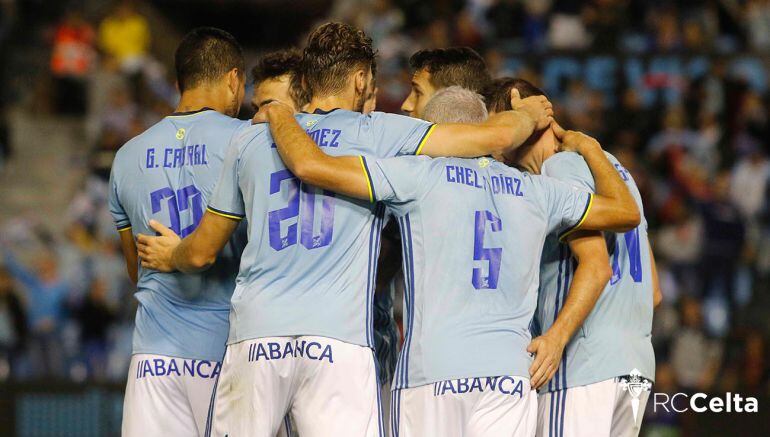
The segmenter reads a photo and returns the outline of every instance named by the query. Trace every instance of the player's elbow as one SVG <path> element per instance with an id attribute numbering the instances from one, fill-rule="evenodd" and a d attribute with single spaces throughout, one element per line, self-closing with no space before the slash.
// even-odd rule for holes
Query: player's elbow
<path id="1" fill-rule="evenodd" d="M 190 256 L 188 260 L 189 272 L 196 272 L 208 269 L 216 260 L 216 253 L 210 253 L 200 252 L 194 254 Z"/>
<path id="2" fill-rule="evenodd" d="M 325 164 L 322 160 L 302 160 L 293 164 L 291 169 L 293 174 L 302 181 L 312 185 L 316 185 L 319 179 L 319 175 L 321 174 Z"/>
<path id="3" fill-rule="evenodd" d="M 590 259 L 585 261 L 581 261 L 582 265 L 590 270 L 590 276 L 595 280 L 597 285 L 596 289 L 599 290 L 599 295 L 610 280 L 612 276 L 612 270 L 610 266 L 609 261 L 606 256 L 602 257 L 595 257 L 595 259 Z"/>
<path id="4" fill-rule="evenodd" d="M 596 268 L 595 273 L 598 282 L 602 283 L 602 290 L 610 280 L 612 276 L 612 269 L 610 266 L 609 262 L 606 262 Z"/>
<path id="5" fill-rule="evenodd" d="M 663 297 L 660 288 L 656 286 L 653 291 L 653 307 L 654 309 L 658 307 L 662 301 Z"/>
<path id="6" fill-rule="evenodd" d="M 621 232 L 626 232 L 634 229 L 640 225 L 641 221 L 641 215 L 639 210 L 637 206 L 634 204 L 622 209 L 619 214 L 619 218 L 617 227 L 616 231 Z"/>

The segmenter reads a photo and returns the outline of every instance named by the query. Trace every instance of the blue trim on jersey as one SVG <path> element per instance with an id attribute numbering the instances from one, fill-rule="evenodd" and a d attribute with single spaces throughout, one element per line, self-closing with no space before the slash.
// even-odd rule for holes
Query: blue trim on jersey
<path id="1" fill-rule="evenodd" d="M 561 409 L 558 416 L 562 419 L 559 422 L 559 437 L 564 437 L 564 410 L 567 404 L 567 390 L 565 389 L 560 391 L 561 403 Z"/>
<path id="2" fill-rule="evenodd" d="M 407 358 L 406 342 L 408 333 L 410 310 L 409 280 L 408 255 L 406 232 L 406 228 L 403 217 L 397 217 L 398 222 L 401 235 L 402 257 L 402 267 L 404 275 L 404 302 L 406 318 L 406 322 L 404 328 L 404 335 L 405 337 L 403 346 L 397 362 L 395 382 L 395 387 L 399 388 L 403 387 L 404 373 L 404 369 Z"/>
<path id="3" fill-rule="evenodd" d="M 284 424 L 287 436 L 290 437 L 292 436 L 292 431 L 288 414 L 284 417 Z"/>
<path id="4" fill-rule="evenodd" d="M 208 410 L 205 428 L 204 437 L 210 437 L 212 431 L 214 410 L 217 390 L 219 380 L 221 376 L 221 369 L 220 372 L 217 376 L 212 392 L 210 399 L 209 409 Z"/>
<path id="5" fill-rule="evenodd" d="M 377 405 L 378 423 L 378 427 L 379 437 L 385 437 L 385 427 L 382 415 L 381 389 L 379 378 L 379 365 L 373 349 L 372 351 L 372 357 L 375 367 L 375 382 L 377 393 Z M 290 433 L 287 437 L 291 437 Z"/>
<path id="6" fill-rule="evenodd" d="M 404 222 L 406 226 L 405 231 L 408 251 L 404 260 L 408 263 L 408 285 L 407 289 L 409 296 L 408 328 L 405 343 L 405 349 L 406 351 L 404 363 L 404 372 L 403 379 L 404 387 L 408 387 L 409 375 L 409 358 L 414 322 L 414 308 L 415 304 L 414 300 L 415 296 L 414 283 L 414 270 L 413 245 L 410 218 L 408 213 L 404 218 Z"/>
<path id="7" fill-rule="evenodd" d="M 399 437 L 400 419 L 401 395 L 401 389 L 396 389 L 392 391 L 391 404 L 391 437 Z"/>
<path id="8" fill-rule="evenodd" d="M 562 282 L 563 260 L 563 245 L 559 245 L 559 262 L 557 276 L 557 288 L 556 301 L 554 307 L 553 324 L 558 316 L 559 306 L 559 301 L 561 293 Z M 558 381 L 559 373 L 558 368 L 548 385 L 549 387 L 549 391 L 551 391 L 558 385 Z"/>
<path id="9" fill-rule="evenodd" d="M 372 323 L 370 317 L 370 307 L 372 306 L 370 297 L 372 286 L 371 278 L 372 276 L 372 260 L 374 251 L 374 232 L 377 226 L 376 225 L 378 218 L 375 210 L 374 218 L 370 226 L 369 247 L 368 255 L 366 293 L 366 310 L 365 327 L 367 346 L 371 347 L 372 343 L 370 340 Z"/>

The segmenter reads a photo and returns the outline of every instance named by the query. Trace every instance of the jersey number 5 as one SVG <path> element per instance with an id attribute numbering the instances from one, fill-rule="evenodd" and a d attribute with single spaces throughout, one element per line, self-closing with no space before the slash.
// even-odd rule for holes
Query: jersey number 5
<path id="1" fill-rule="evenodd" d="M 488 273 L 485 277 L 483 267 L 474 267 L 472 275 L 472 283 L 475 289 L 497 289 L 498 282 L 501 264 L 502 248 L 484 248 L 484 237 L 488 227 L 491 232 L 498 232 L 502 230 L 502 224 L 501 219 L 489 211 L 475 211 L 474 254 L 474 264 L 485 261 L 488 261 Z"/>

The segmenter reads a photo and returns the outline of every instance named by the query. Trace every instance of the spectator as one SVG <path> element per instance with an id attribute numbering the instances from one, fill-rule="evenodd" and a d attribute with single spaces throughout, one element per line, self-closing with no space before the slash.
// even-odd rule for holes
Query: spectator
<path id="1" fill-rule="evenodd" d="M 745 17 L 748 29 L 748 37 L 751 49 L 759 51 L 766 51 L 770 50 L 770 0 L 750 0 L 746 2 L 745 11 Z"/>
<path id="2" fill-rule="evenodd" d="M 732 179 L 730 193 L 730 199 L 736 206 L 745 220 L 750 223 L 756 223 L 766 201 L 768 180 L 770 179 L 770 162 L 762 150 L 756 147 L 745 157 L 739 160 L 732 172 Z"/>
<path id="3" fill-rule="evenodd" d="M 65 302 L 70 292 L 69 287 L 60 277 L 56 260 L 50 252 L 45 251 L 39 255 L 34 273 L 22 266 L 11 252 L 5 251 L 5 264 L 10 273 L 24 288 L 29 327 L 30 331 L 29 342 L 30 352 L 35 376 L 62 377 L 62 348 L 60 340 L 60 331 L 64 320 Z"/>
<path id="4" fill-rule="evenodd" d="M 12 277 L 4 267 L 0 266 L 0 381 L 8 379 L 15 371 L 16 364 L 24 349 L 27 334 L 26 317 L 20 298 L 13 286 Z"/>
<path id="5" fill-rule="evenodd" d="M 54 37 L 51 61 L 51 71 L 54 79 L 55 97 L 55 103 L 57 112 L 70 115 L 84 115 L 86 110 L 86 80 L 93 67 L 95 54 L 94 45 L 95 34 L 92 28 L 77 10 L 73 10 L 66 13 L 61 23 L 57 26 Z"/>
<path id="6" fill-rule="evenodd" d="M 140 72 L 147 57 L 150 46 L 151 38 L 149 25 L 146 19 L 136 11 L 132 0 L 122 0 L 117 4 L 112 13 L 107 16 L 101 23 L 99 29 L 99 45 L 112 62 L 116 64 L 119 69 L 128 75 L 133 75 Z"/>
<path id="7" fill-rule="evenodd" d="M 101 279 L 97 279 L 92 282 L 89 292 L 75 313 L 80 325 L 80 335 L 88 372 L 92 379 L 103 380 L 107 373 L 108 341 L 108 330 L 116 318 L 113 309 L 108 305 L 106 293 L 106 285 Z"/>
<path id="8" fill-rule="evenodd" d="M 701 309 L 701 304 L 692 297 L 684 297 L 681 302 L 681 328 L 672 341 L 670 356 L 674 374 L 679 385 L 684 389 L 690 392 L 697 392 L 708 391 L 714 384 L 720 365 L 722 354 L 722 346 L 719 341 L 708 338 L 704 332 Z"/>
<path id="9" fill-rule="evenodd" d="M 700 269 L 702 280 L 702 296 L 714 295 L 726 297 L 733 310 L 735 309 L 735 296 L 734 296 L 736 272 L 743 254 L 745 228 L 740 216 L 738 209 L 731 201 L 729 197 L 730 183 L 730 175 L 726 172 L 721 172 L 713 183 L 713 194 L 711 200 L 701 205 L 700 213 L 703 218 L 704 230 L 704 237 L 703 254 Z"/>
<path id="10" fill-rule="evenodd" d="M 8 162 L 12 155 L 12 150 L 10 142 L 10 135 L 7 123 L 6 121 L 4 108 L 0 105 L 0 174 L 2 174 L 3 169 L 6 163 Z"/>
<path id="11" fill-rule="evenodd" d="M 137 12 L 133 0 L 121 0 L 116 6 L 112 13 L 101 22 L 99 28 L 99 45 L 107 57 L 106 64 L 108 68 L 120 71 L 128 80 L 130 92 L 132 99 L 137 100 L 141 97 L 143 82 L 147 80 L 148 86 L 160 94 L 166 94 L 165 87 L 159 83 L 159 78 L 162 74 L 162 70 L 149 54 L 151 39 L 150 27 L 145 17 Z"/>

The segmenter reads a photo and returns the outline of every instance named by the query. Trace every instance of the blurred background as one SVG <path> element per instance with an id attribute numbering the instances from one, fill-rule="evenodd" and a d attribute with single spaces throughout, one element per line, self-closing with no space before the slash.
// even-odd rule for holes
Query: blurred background
<path id="1" fill-rule="evenodd" d="M 722 435 L 768 435 L 770 395 L 770 160 L 770 0 L 688 0 L 661 2 L 649 0 L 330 0 L 90 1 L 0 0 L 0 243 L 4 257 L 0 263 L 0 436 L 118 435 L 120 427 L 122 395 L 130 354 L 135 303 L 106 203 L 108 170 L 118 147 L 172 111 L 178 97 L 173 76 L 173 51 L 184 33 L 199 24 L 220 27 L 234 34 L 246 50 L 249 69 L 260 52 L 300 44 L 313 25 L 335 19 L 363 27 L 378 47 L 378 110 L 397 112 L 409 89 L 408 57 L 420 48 L 467 45 L 483 54 L 493 75 L 518 75 L 540 85 L 551 96 L 561 123 L 595 136 L 631 171 L 642 193 L 665 298 L 655 315 L 653 337 L 658 365 L 656 392 L 733 392 L 759 397 L 759 414 L 652 414 L 648 404 L 643 436 Z M 244 106 L 240 118 L 249 118 L 252 110 Z"/>

